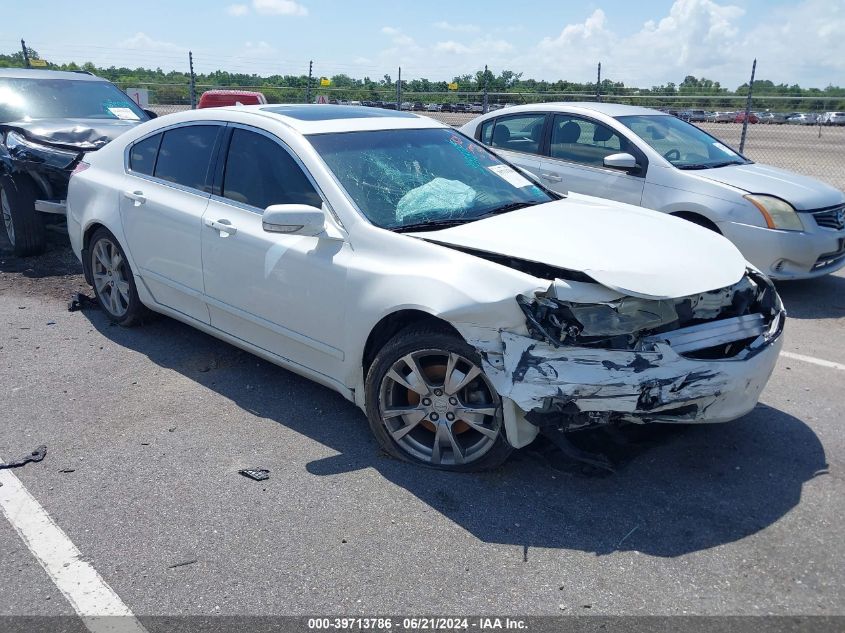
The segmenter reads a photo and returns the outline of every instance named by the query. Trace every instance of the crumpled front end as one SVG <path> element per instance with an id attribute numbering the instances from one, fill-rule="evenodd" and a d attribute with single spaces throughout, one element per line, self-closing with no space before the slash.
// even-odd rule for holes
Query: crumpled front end
<path id="1" fill-rule="evenodd" d="M 501 357 L 487 344 L 481 351 L 487 372 L 500 394 L 514 403 L 525 420 L 538 427 L 551 426 L 565 431 L 614 421 L 649 422 L 724 422 L 740 417 L 754 407 L 771 374 L 781 348 L 785 312 L 771 281 L 751 270 L 739 282 L 727 288 L 676 299 L 652 300 L 624 296 L 589 303 L 569 301 L 557 282 L 546 292 L 533 297 L 523 296 L 516 298 L 526 317 L 528 335 L 501 331 Z"/>

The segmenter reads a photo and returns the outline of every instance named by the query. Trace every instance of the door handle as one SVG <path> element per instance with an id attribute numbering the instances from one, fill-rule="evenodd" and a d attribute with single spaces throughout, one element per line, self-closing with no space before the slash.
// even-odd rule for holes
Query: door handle
<path id="1" fill-rule="evenodd" d="M 230 222 L 229 220 L 221 219 L 216 221 L 209 219 L 205 219 L 204 222 L 206 226 L 218 231 L 222 234 L 225 233 L 229 235 L 236 234 L 237 230 Z"/>
<path id="2" fill-rule="evenodd" d="M 562 182 L 562 176 L 550 173 L 545 173 L 541 172 L 540 174 L 541 178 L 550 182 Z"/>
<path id="3" fill-rule="evenodd" d="M 134 201 L 134 206 L 139 206 L 143 205 L 147 201 L 142 191 L 124 191 L 123 193 L 124 197 L 133 201 Z"/>

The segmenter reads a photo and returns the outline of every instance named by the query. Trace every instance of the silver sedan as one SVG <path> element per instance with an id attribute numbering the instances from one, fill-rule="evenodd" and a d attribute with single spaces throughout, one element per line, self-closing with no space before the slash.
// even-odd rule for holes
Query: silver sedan
<path id="1" fill-rule="evenodd" d="M 718 232 L 731 240 L 751 263 L 774 279 L 799 279 L 824 275 L 845 267 L 845 193 L 815 179 L 765 165 L 755 163 L 701 129 L 671 115 L 641 107 L 601 103 L 543 103 L 507 108 L 476 118 L 460 130 L 492 147 L 509 161 L 539 177 L 547 186 L 560 192 L 570 191 L 634 204 L 678 216 Z"/>

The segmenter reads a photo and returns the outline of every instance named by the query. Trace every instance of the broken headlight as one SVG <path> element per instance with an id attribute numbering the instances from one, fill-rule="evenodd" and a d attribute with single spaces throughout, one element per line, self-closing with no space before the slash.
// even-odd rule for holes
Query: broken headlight
<path id="1" fill-rule="evenodd" d="M 75 161 L 79 154 L 78 152 L 64 150 L 36 143 L 25 138 L 21 133 L 10 131 L 6 133 L 5 144 L 13 159 L 26 162 L 43 164 L 61 169 L 66 169 Z"/>
<path id="2" fill-rule="evenodd" d="M 552 291 L 532 297 L 519 295 L 517 301 L 526 317 L 527 326 L 532 337 L 545 341 L 557 347 L 563 345 L 625 350 L 640 349 L 640 340 L 659 334 L 723 319 L 760 313 L 767 324 L 777 318 L 781 310 L 773 285 L 760 275 L 750 272 L 738 282 L 726 288 L 675 299 L 653 300 L 631 297 L 596 303 L 579 303 L 556 298 Z"/>

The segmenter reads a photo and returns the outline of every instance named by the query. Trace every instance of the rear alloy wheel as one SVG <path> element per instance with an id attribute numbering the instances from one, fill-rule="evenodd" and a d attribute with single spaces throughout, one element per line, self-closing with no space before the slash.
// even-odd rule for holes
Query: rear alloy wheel
<path id="1" fill-rule="evenodd" d="M 126 326 L 134 325 L 141 321 L 146 310 L 139 299 L 132 273 L 123 250 L 110 232 L 102 228 L 97 230 L 90 241 L 89 254 L 95 293 L 102 308 L 113 322 Z"/>
<path id="2" fill-rule="evenodd" d="M 367 379 L 368 415 L 373 432 L 387 451 L 399 458 L 444 470 L 481 470 L 495 466 L 504 461 L 512 450 L 503 433 L 501 399 L 482 369 L 476 351 L 459 338 L 449 333 L 427 330 L 409 330 L 398 335 L 383 348 L 374 361 Z"/>

